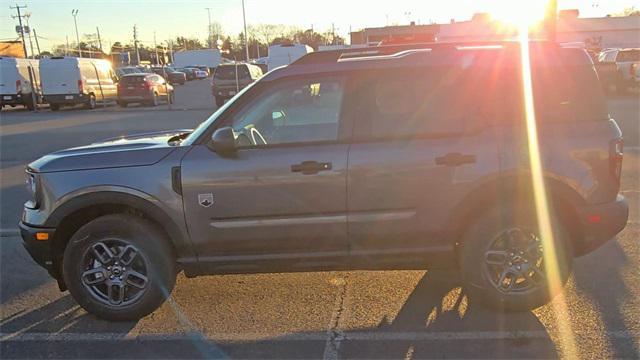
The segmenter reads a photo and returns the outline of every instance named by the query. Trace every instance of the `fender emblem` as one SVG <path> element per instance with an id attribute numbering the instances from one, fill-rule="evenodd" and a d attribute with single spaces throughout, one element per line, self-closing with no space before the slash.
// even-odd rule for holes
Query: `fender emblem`
<path id="1" fill-rule="evenodd" d="M 198 197 L 198 203 L 203 207 L 208 208 L 212 206 L 214 202 L 213 194 L 209 193 L 207 194 L 199 194 Z"/>

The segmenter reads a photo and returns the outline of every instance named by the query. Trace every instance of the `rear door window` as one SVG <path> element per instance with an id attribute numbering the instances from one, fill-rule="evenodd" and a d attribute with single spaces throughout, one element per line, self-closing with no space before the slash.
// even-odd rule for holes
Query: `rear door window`
<path id="1" fill-rule="evenodd" d="M 386 140 L 443 136 L 470 132 L 490 121 L 495 121 L 496 116 L 504 116 L 514 103 L 508 99 L 498 97 L 492 89 L 486 89 L 490 74 L 452 66 L 450 67 L 419 67 L 399 70 L 395 69 L 373 72 L 366 75 L 367 79 L 357 87 L 356 96 L 361 104 L 356 129 L 356 137 L 361 139 Z M 500 93 L 507 95 L 506 91 Z"/>

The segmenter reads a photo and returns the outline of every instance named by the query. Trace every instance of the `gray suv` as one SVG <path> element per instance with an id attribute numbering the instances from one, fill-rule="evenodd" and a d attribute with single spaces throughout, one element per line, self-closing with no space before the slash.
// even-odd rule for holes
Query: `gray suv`
<path id="1" fill-rule="evenodd" d="M 572 259 L 592 251 L 618 234 L 627 224 L 628 206 L 619 192 L 623 152 L 621 130 L 608 114 L 593 63 L 584 50 L 563 48 L 547 43 L 530 44 L 531 75 L 540 151 L 529 154 L 524 110 L 522 64 L 518 42 L 484 44 L 430 44 L 312 53 L 250 85 L 193 131 L 184 130 L 127 137 L 49 154 L 27 166 L 27 180 L 32 197 L 25 205 L 20 225 L 26 249 L 87 311 L 107 320 L 137 319 L 154 311 L 170 295 L 179 270 L 189 277 L 211 274 L 345 270 L 422 269 L 441 266 L 458 268 L 469 297 L 503 309 L 527 310 L 547 303 L 571 275 Z M 532 157 L 541 161 L 548 208 L 539 211 L 533 198 Z M 552 231 L 543 232 L 537 214 L 549 219 Z"/>

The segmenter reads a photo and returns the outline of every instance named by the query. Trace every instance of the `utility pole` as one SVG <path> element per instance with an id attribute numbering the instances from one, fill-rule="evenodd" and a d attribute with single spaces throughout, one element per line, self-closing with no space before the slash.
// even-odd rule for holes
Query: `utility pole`
<path id="1" fill-rule="evenodd" d="M 159 65 L 159 57 L 157 44 L 156 39 L 156 32 L 154 29 L 154 41 L 155 55 L 156 65 Z"/>
<path id="2" fill-rule="evenodd" d="M 208 7 L 204 9 L 206 9 L 208 13 L 208 42 L 209 48 L 211 48 L 213 47 L 212 34 L 212 28 L 210 12 L 210 8 Z"/>
<path id="3" fill-rule="evenodd" d="M 28 35 L 30 47 L 31 54 L 31 58 L 34 58 L 34 51 L 32 38 L 31 33 L 31 28 L 29 23 L 29 19 L 31 15 L 32 14 L 27 12 L 23 17 L 26 19 L 26 26 L 28 30 Z"/>
<path id="4" fill-rule="evenodd" d="M 23 17 L 20 12 L 20 9 L 27 8 L 27 6 L 20 6 L 16 4 L 15 8 L 10 6 L 10 9 L 16 9 L 18 14 L 17 17 L 19 21 L 20 33 L 22 40 L 23 49 L 25 57 L 26 59 L 27 55 L 27 51 L 24 34 L 24 29 L 22 25 L 22 17 Z"/>
<path id="5" fill-rule="evenodd" d="M 66 35 L 66 43 L 65 52 L 65 56 L 69 56 L 69 42 L 68 35 Z"/>
<path id="6" fill-rule="evenodd" d="M 78 56 L 79 57 L 81 58 L 82 56 L 82 52 L 80 44 L 79 35 L 77 25 L 77 21 L 78 9 L 74 9 L 73 11 L 72 9 L 72 15 L 74 19 L 75 29 L 77 42 Z"/>
<path id="7" fill-rule="evenodd" d="M 133 30 L 134 42 L 134 46 L 136 58 L 136 65 L 139 65 L 140 63 L 140 58 L 138 46 L 137 29 L 137 25 L 134 25 Z"/>
<path id="8" fill-rule="evenodd" d="M 96 27 L 97 33 L 98 42 L 100 51 L 103 52 L 102 44 L 101 39 L 100 33 L 99 31 L 99 27 Z"/>
<path id="9" fill-rule="evenodd" d="M 245 2 L 246 1 L 242 0 L 243 19 L 244 25 L 244 34 L 245 48 L 246 56 L 246 60 L 248 63 L 250 59 L 249 52 L 248 44 L 247 29 L 246 19 L 245 6 Z"/>
<path id="10" fill-rule="evenodd" d="M 41 55 L 41 53 L 39 45 L 38 37 L 35 29 L 32 29 L 36 43 L 38 54 L 39 58 Z"/>

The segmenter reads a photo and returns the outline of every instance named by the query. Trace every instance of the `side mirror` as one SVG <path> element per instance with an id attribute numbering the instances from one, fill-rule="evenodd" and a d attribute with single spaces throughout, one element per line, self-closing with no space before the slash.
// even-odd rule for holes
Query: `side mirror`
<path id="1" fill-rule="evenodd" d="M 236 148 L 236 138 L 234 130 L 230 127 L 224 127 L 216 130 L 213 134 L 211 140 L 212 147 L 215 152 L 219 154 L 229 154 L 235 152 Z"/>

